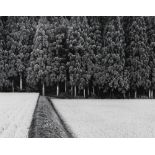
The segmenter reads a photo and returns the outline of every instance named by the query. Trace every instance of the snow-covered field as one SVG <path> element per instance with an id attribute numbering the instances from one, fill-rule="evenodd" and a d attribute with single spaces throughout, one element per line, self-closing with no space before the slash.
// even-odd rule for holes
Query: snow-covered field
<path id="1" fill-rule="evenodd" d="M 114 137 L 112 138 L 119 137 L 155 137 L 155 100 L 72 100 L 52 99 L 53 102 L 56 108 L 66 123 L 71 129 L 77 137 Z"/>
<path id="2" fill-rule="evenodd" d="M 36 93 L 0 93 L 0 137 L 11 137 L 9 138 L 17 137 L 28 137 L 28 132 L 31 122 L 33 113 L 37 102 L 38 96 L 40 94 Z"/>

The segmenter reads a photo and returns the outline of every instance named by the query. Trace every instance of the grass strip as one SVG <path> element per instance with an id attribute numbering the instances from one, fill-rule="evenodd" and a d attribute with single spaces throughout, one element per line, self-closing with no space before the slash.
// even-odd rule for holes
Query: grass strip
<path id="1" fill-rule="evenodd" d="M 48 98 L 40 96 L 35 110 L 34 113 L 31 125 L 29 131 L 29 138 L 69 138 L 73 136 L 69 134 L 68 133 L 68 132 L 64 127 L 60 119 L 55 110 L 51 104 L 47 99 Z"/>

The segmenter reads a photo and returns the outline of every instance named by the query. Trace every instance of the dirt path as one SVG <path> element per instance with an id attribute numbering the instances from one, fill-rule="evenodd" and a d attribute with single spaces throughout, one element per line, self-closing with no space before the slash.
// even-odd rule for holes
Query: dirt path
<path id="1" fill-rule="evenodd" d="M 66 128 L 62 122 L 62 120 L 56 111 L 51 101 L 50 103 L 47 98 L 41 96 L 38 101 L 38 103 L 34 113 L 33 118 L 29 132 L 29 138 L 65 138 L 69 138 L 73 136 L 68 132 Z"/>

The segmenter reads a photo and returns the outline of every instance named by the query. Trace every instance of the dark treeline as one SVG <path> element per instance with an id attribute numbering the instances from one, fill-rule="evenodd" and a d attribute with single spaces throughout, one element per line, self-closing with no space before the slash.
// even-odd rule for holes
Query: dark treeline
<path id="1" fill-rule="evenodd" d="M 38 91 L 44 95 L 51 95 L 76 97 L 78 96 L 98 98 L 133 98 L 146 97 L 153 98 L 155 87 L 155 17 L 70 17 L 56 17 L 0 17 L 0 92 L 13 91 L 22 91 L 26 92 L 33 91 Z"/>

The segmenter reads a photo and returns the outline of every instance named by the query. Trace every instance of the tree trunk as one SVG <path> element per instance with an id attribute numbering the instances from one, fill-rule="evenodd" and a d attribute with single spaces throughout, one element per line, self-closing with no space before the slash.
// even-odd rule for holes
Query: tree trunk
<path id="1" fill-rule="evenodd" d="M 130 91 L 129 90 L 129 100 L 131 97 Z"/>
<path id="2" fill-rule="evenodd" d="M 67 81 L 65 79 L 65 94 L 67 91 Z"/>
<path id="3" fill-rule="evenodd" d="M 95 95 L 95 89 L 93 85 L 93 95 Z"/>
<path id="4" fill-rule="evenodd" d="M 59 96 L 59 83 L 57 81 L 57 96 Z"/>
<path id="5" fill-rule="evenodd" d="M 89 90 L 89 86 L 88 88 L 88 97 L 90 93 Z"/>
<path id="6" fill-rule="evenodd" d="M 81 94 L 80 93 L 80 91 L 78 87 L 77 88 L 77 95 Z"/>
<path id="7" fill-rule="evenodd" d="M 151 98 L 151 90 L 149 88 L 149 98 Z"/>
<path id="8" fill-rule="evenodd" d="M 12 80 L 12 92 L 14 92 L 14 80 Z"/>
<path id="9" fill-rule="evenodd" d="M 135 89 L 135 100 L 137 97 L 137 91 Z"/>
<path id="10" fill-rule="evenodd" d="M 71 96 L 73 96 L 73 86 L 71 86 Z"/>
<path id="11" fill-rule="evenodd" d="M 22 75 L 23 74 L 20 74 L 20 90 L 21 92 L 23 88 Z"/>
<path id="12" fill-rule="evenodd" d="M 83 89 L 84 93 L 83 91 L 84 97 L 85 98 L 86 97 L 85 92 L 85 88 Z"/>
<path id="13" fill-rule="evenodd" d="M 42 88 L 42 95 L 45 96 L 45 86 L 43 81 Z"/>
<path id="14" fill-rule="evenodd" d="M 74 86 L 74 95 L 76 98 L 76 86 Z"/>
<path id="15" fill-rule="evenodd" d="M 152 89 L 151 94 L 152 100 L 154 98 L 153 91 Z"/>
<path id="16" fill-rule="evenodd" d="M 123 98 L 125 99 L 126 98 L 125 91 L 123 94 Z"/>

